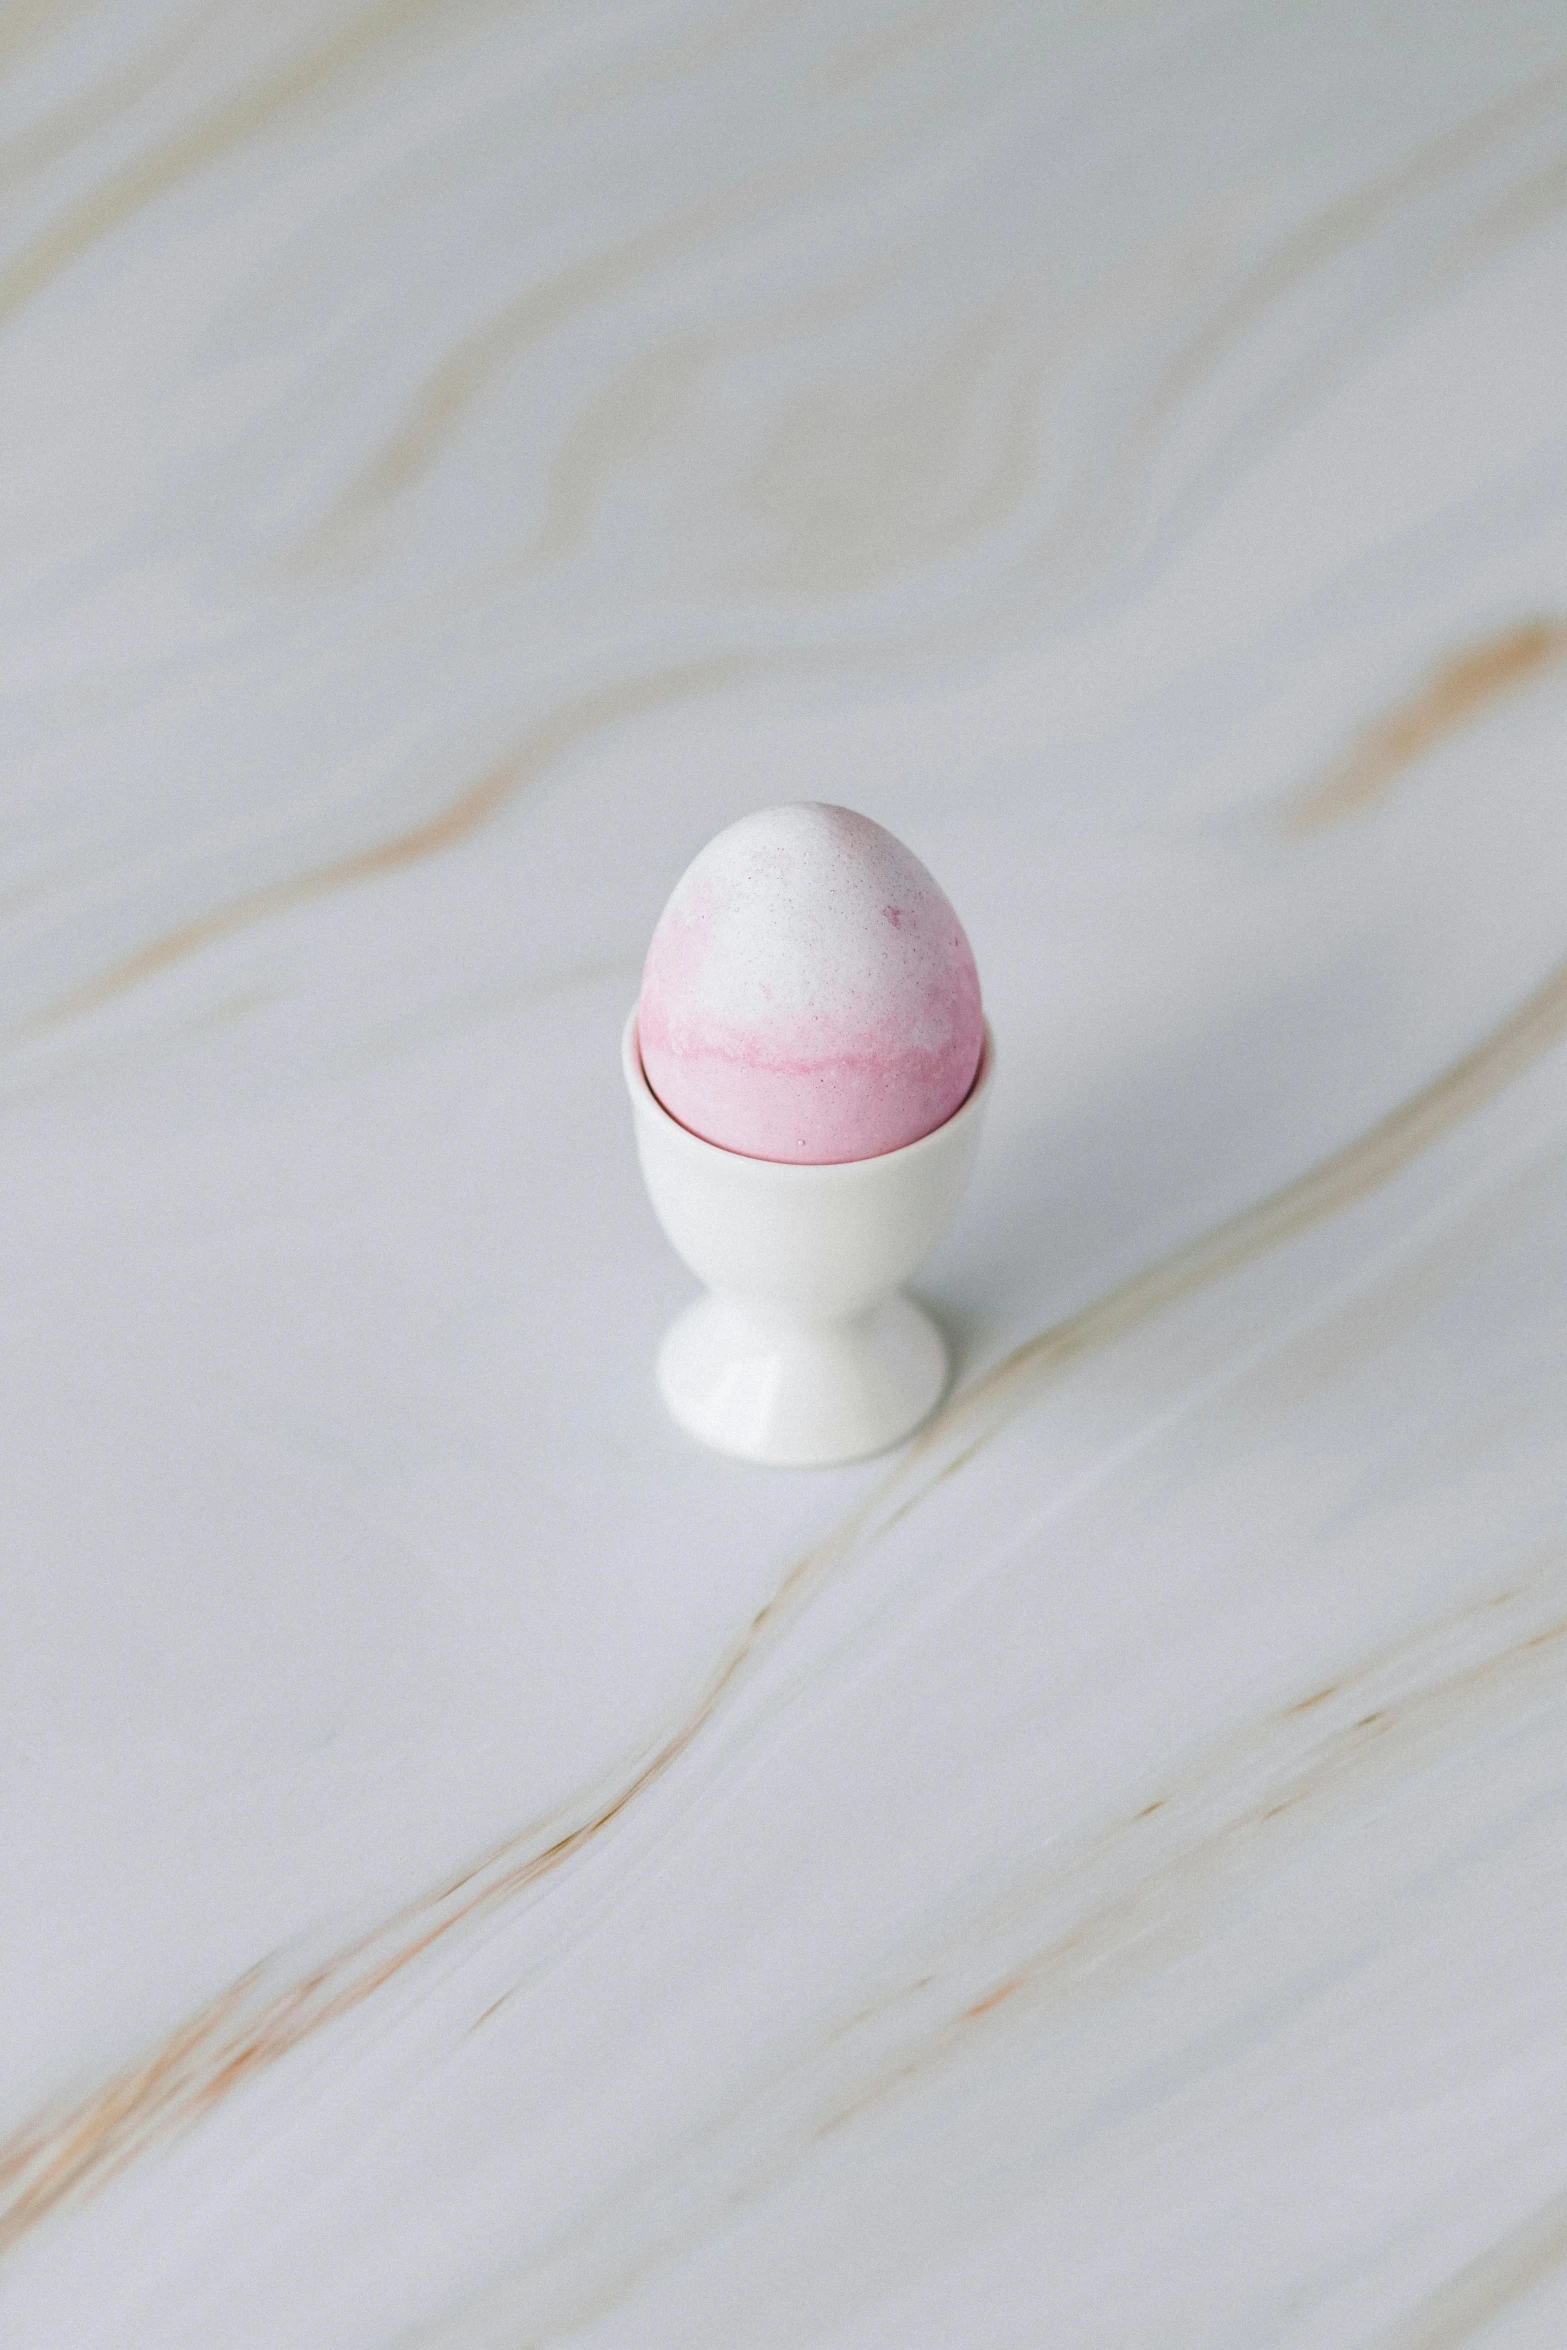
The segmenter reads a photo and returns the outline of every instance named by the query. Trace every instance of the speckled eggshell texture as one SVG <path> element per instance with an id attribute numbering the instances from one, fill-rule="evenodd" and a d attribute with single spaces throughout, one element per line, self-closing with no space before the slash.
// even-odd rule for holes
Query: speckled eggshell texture
<path id="1" fill-rule="evenodd" d="M 874 1157 L 908 1144 L 942 1124 L 962 1103 L 976 1076 L 984 1041 L 979 980 L 968 940 L 954 910 L 927 870 L 893 835 L 867 817 L 834 805 L 799 802 L 746 817 L 711 840 L 681 878 L 654 933 L 643 973 L 638 1022 L 643 1068 L 656 1097 L 677 1121 L 719 1147 L 773 1161 L 822 1164 Z"/>

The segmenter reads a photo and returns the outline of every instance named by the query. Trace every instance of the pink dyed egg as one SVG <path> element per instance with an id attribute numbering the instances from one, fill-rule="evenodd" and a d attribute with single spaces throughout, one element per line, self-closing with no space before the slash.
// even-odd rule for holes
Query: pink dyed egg
<path id="1" fill-rule="evenodd" d="M 933 1131 L 961 1105 L 976 1076 L 983 1045 L 980 987 L 970 946 L 954 910 L 925 867 L 885 829 L 851 809 L 800 802 L 750 815 L 712 839 L 678 882 L 653 936 L 642 979 L 637 1028 L 645 1076 L 660 1102 L 683 1126 L 725 1149 L 767 1160 L 820 1164 L 880 1156 Z"/>

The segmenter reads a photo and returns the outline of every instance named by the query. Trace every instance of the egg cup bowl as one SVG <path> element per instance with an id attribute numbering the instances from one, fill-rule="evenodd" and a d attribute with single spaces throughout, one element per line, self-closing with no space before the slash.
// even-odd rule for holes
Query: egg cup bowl
<path id="1" fill-rule="evenodd" d="M 773 1465 L 828 1465 L 875 1454 L 912 1432 L 940 1401 L 950 1373 L 947 1346 L 933 1320 L 900 1289 L 948 1230 L 972 1172 L 995 1060 L 988 1023 L 978 1071 L 964 1102 L 942 1125 L 912 1143 L 874 1158 L 821 1165 L 772 1162 L 725 1150 L 682 1127 L 660 1104 L 643 1073 L 634 1010 L 624 1026 L 622 1057 L 643 1177 L 657 1218 L 676 1252 L 711 1292 L 676 1317 L 659 1348 L 656 1381 L 671 1416 L 691 1434 L 729 1457 Z"/>

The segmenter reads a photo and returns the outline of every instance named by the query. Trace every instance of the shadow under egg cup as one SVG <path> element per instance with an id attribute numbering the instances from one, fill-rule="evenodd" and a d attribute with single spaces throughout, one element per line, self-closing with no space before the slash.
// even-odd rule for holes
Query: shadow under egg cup
<path id="1" fill-rule="evenodd" d="M 879 1453 L 911 1432 L 939 1402 L 950 1372 L 946 1344 L 931 1317 L 899 1291 L 949 1228 L 973 1170 L 995 1053 L 988 1025 L 975 1082 L 957 1111 L 932 1133 L 879 1157 L 823 1165 L 779 1163 L 727 1151 L 693 1134 L 663 1109 L 644 1076 L 633 1010 L 623 1035 L 623 1070 L 632 1102 L 639 1161 L 655 1213 L 676 1252 L 711 1292 L 683 1312 L 666 1332 L 656 1364 L 659 1389 L 674 1420 L 709 1446 L 735 1458 L 772 1465 L 828 1465 Z"/>

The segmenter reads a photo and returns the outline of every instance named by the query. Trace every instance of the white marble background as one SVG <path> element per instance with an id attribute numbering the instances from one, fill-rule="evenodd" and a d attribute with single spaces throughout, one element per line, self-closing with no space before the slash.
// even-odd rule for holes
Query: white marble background
<path id="1" fill-rule="evenodd" d="M 0 17 L 0 1860 L 0 2340 L 27 2350 L 1513 2350 L 1567 2340 L 1567 22 L 1561 5 L 1165 0 L 378 0 L 18 2 Z M 683 862 L 733 815 L 800 795 L 848 799 L 908 838 L 965 914 L 1003 1055 L 981 1177 L 925 1288 L 962 1353 L 955 1398 L 901 1457 L 823 1476 L 747 1473 L 685 1446 L 651 1393 L 652 1347 L 687 1286 L 639 1195 L 615 1050 L 648 929 Z"/>

